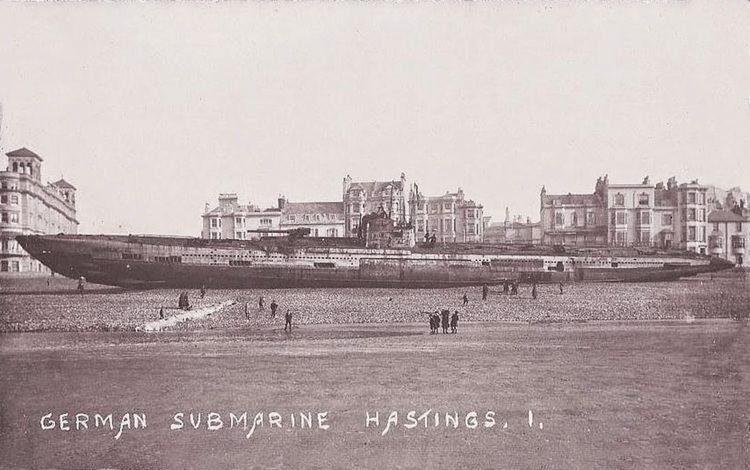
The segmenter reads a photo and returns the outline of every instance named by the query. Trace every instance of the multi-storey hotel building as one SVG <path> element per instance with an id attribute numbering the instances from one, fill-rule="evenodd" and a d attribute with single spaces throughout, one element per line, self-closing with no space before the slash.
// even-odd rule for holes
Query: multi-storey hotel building
<path id="1" fill-rule="evenodd" d="M 41 167 L 43 158 L 24 147 L 7 153 L 8 165 L 5 171 L 0 172 L 0 273 L 49 273 L 48 269 L 25 252 L 15 240 L 16 235 L 54 234 L 59 233 L 77 233 L 78 224 L 75 205 L 76 188 L 62 178 L 53 183 L 42 184 Z"/>

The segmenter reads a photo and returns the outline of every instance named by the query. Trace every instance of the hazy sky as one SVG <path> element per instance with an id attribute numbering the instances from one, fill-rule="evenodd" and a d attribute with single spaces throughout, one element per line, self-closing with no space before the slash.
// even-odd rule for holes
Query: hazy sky
<path id="1" fill-rule="evenodd" d="M 43 178 L 55 181 L 61 174 L 78 188 L 79 231 L 199 235 L 204 202 L 215 204 L 219 192 L 238 192 L 241 200 L 271 207 L 280 192 L 293 201 L 341 199 L 341 180 L 348 172 L 355 180 L 396 179 L 402 171 L 431 196 L 460 187 L 498 221 L 504 217 L 504 208 L 538 219 L 540 186 L 551 192 L 592 192 L 596 177 L 608 172 L 611 182 L 639 182 L 647 174 L 655 182 L 675 175 L 680 182 L 695 178 L 724 187 L 750 185 L 750 1 L 693 2 L 530 4 L 481 2 L 397 4 L 350 2 L 186 4 L 182 3 L 74 4 L 0 3 L 0 98 L 4 111 L 0 144 L 4 153 L 24 145 L 44 157 Z"/>

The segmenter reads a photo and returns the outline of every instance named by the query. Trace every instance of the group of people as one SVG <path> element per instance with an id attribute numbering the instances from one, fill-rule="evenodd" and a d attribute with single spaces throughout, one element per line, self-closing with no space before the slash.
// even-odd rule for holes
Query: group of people
<path id="1" fill-rule="evenodd" d="M 292 321 L 293 315 L 291 311 L 287 309 L 285 316 L 285 326 L 284 330 L 291 332 L 292 326 Z M 277 300 L 272 300 L 270 304 L 270 315 L 271 320 L 275 319 L 278 308 Z M 259 311 L 265 311 L 265 299 L 263 295 L 260 295 L 258 301 L 258 307 Z M 250 311 L 249 302 L 245 302 L 245 313 L 246 319 L 250 320 Z"/>
<path id="2" fill-rule="evenodd" d="M 429 313 L 430 330 L 431 334 L 439 334 L 439 330 L 442 325 L 442 333 L 447 335 L 449 326 L 452 334 L 457 333 L 457 328 L 459 317 L 458 311 L 456 311 L 451 315 L 449 309 L 442 309 L 440 312 L 436 311 L 432 313 Z"/>

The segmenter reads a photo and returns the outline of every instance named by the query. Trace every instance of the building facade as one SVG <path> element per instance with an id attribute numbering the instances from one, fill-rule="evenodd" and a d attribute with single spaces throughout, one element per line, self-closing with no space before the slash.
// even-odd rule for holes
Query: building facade
<path id="1" fill-rule="evenodd" d="M 709 238 L 709 253 L 735 263 L 737 266 L 750 267 L 750 261 L 746 255 L 746 248 L 750 242 L 750 217 L 745 210 L 743 204 L 731 210 L 714 209 L 708 215 L 708 222 L 710 231 Z"/>
<path id="2" fill-rule="evenodd" d="M 225 193 L 218 196 L 219 206 L 209 210 L 208 204 L 202 216 L 203 222 L 201 237 L 208 239 L 247 239 L 258 238 L 263 235 L 263 231 L 279 230 L 281 219 L 281 210 L 277 208 L 271 208 L 262 210 L 257 206 L 250 203 L 244 205 L 239 203 L 237 193 Z"/>
<path id="3" fill-rule="evenodd" d="M 525 222 L 521 216 L 516 216 L 511 220 L 509 209 L 507 208 L 504 222 L 491 224 L 485 228 L 484 237 L 483 241 L 487 243 L 510 244 L 536 245 L 541 244 L 542 232 L 540 222 L 533 222 L 527 217 Z"/>
<path id="4" fill-rule="evenodd" d="M 454 193 L 447 192 L 441 196 L 424 196 L 416 185 L 410 192 L 409 203 L 410 220 L 415 232 L 417 240 L 422 240 L 427 235 L 435 235 L 437 242 L 482 242 L 484 238 L 484 230 L 485 226 L 482 205 L 466 198 L 461 188 Z"/>
<path id="5" fill-rule="evenodd" d="M 42 157 L 25 148 L 21 148 L 7 153 L 8 165 L 5 171 L 0 172 L 0 273 L 49 273 L 49 269 L 27 254 L 14 239 L 18 235 L 52 234 L 61 233 L 77 233 L 78 223 L 76 216 L 76 188 L 63 179 L 43 185 L 41 177 Z"/>
<path id="6" fill-rule="evenodd" d="M 344 208 L 344 236 L 355 237 L 359 235 L 359 228 L 363 216 L 370 213 L 376 213 L 382 207 L 386 214 L 395 222 L 408 222 L 407 195 L 407 183 L 405 174 L 402 172 L 399 180 L 381 182 L 377 181 L 355 182 L 348 174 L 343 180 L 342 197 Z"/>
<path id="7" fill-rule="evenodd" d="M 696 181 L 679 185 L 671 177 L 665 186 L 662 182 L 652 186 L 647 176 L 640 184 L 610 184 L 606 176 L 598 179 L 593 194 L 574 194 L 560 195 L 548 194 L 542 187 L 540 215 L 542 227 L 542 243 L 551 245 L 592 246 L 651 246 L 663 248 L 677 248 L 704 254 L 708 252 L 707 229 L 707 188 Z"/>
<path id="8" fill-rule="evenodd" d="M 290 202 L 284 198 L 279 198 L 279 207 L 281 211 L 280 229 L 309 228 L 311 237 L 345 237 L 345 215 L 343 202 Z"/>

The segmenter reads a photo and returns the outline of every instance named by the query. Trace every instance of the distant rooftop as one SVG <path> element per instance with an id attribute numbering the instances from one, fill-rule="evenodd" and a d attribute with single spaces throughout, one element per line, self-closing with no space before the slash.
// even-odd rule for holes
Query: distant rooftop
<path id="1" fill-rule="evenodd" d="M 76 188 L 71 184 L 62 178 L 61 179 L 55 182 L 51 183 L 53 185 L 59 188 L 70 189 L 76 190 Z"/>
<path id="2" fill-rule="evenodd" d="M 12 157 L 29 157 L 38 159 L 40 161 L 44 161 L 40 156 L 26 148 L 22 146 L 22 148 L 17 149 L 10 152 L 6 153 L 7 156 Z"/>

